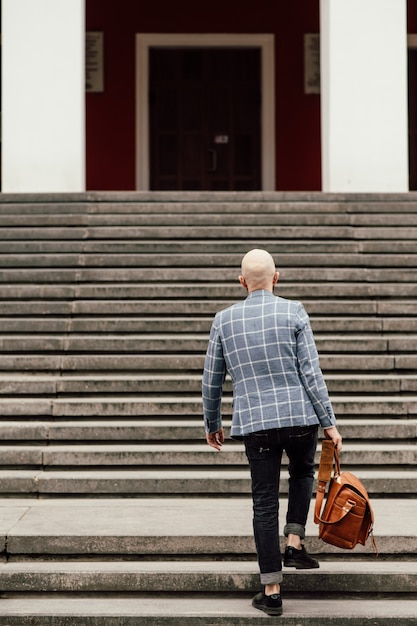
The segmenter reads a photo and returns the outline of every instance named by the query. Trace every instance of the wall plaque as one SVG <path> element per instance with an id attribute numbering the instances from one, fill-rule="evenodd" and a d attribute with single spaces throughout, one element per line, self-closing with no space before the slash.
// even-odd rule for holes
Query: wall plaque
<path id="1" fill-rule="evenodd" d="M 86 32 L 86 92 L 95 92 L 97 93 L 104 92 L 104 84 L 103 59 L 104 55 L 103 32 L 93 31 Z"/>
<path id="2" fill-rule="evenodd" d="M 320 34 L 304 34 L 304 92 L 307 94 L 320 94 Z"/>

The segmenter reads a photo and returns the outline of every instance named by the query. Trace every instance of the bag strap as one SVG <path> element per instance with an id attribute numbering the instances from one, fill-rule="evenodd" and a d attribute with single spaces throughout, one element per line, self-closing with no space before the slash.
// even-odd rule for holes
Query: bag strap
<path id="1" fill-rule="evenodd" d="M 326 483 L 330 481 L 333 464 L 337 451 L 332 441 L 325 438 L 322 442 L 322 446 L 319 469 L 318 472 L 318 481 Z M 339 462 L 337 453 L 337 460 L 339 464 Z M 340 463 L 339 465 L 339 474 L 340 472 Z"/>
<path id="2" fill-rule="evenodd" d="M 316 498 L 314 517 L 314 521 L 317 525 L 321 521 L 320 516 L 322 506 L 327 483 L 330 481 L 332 472 L 333 462 L 335 462 L 335 473 L 340 474 L 340 465 L 338 453 L 332 441 L 325 438 L 322 442 L 322 447 L 319 467 L 318 476 L 318 484 Z"/>

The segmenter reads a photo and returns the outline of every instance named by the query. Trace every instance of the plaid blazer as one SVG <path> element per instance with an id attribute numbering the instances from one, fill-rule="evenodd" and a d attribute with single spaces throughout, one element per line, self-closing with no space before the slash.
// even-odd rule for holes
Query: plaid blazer
<path id="1" fill-rule="evenodd" d="M 204 367 L 202 391 L 205 430 L 209 433 L 217 431 L 222 425 L 221 407 L 222 387 L 227 371 L 233 383 L 233 410 L 231 436 L 237 438 L 249 433 L 268 429 L 319 424 L 324 427 L 335 425 L 336 421 L 319 363 L 319 359 L 308 315 L 300 302 L 277 297 L 267 290 L 259 290 L 250 293 L 246 299 L 216 314 L 211 329 Z"/>

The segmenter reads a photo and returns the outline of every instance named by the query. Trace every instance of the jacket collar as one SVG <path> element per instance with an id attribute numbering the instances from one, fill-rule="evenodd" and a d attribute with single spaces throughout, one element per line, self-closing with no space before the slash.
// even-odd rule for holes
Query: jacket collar
<path id="1" fill-rule="evenodd" d="M 256 290 L 247 295 L 247 299 L 257 298 L 264 297 L 268 298 L 271 297 L 275 297 L 273 293 L 272 293 L 268 290 Z"/>

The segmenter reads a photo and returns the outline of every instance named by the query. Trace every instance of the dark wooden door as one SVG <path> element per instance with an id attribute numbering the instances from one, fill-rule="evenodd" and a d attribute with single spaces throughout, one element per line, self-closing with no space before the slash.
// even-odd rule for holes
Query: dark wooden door
<path id="1" fill-rule="evenodd" d="M 150 154 L 151 190 L 260 190 L 261 186 L 261 67 L 260 50 L 255 48 L 155 48 L 150 50 Z"/>
<path id="2" fill-rule="evenodd" d="M 409 123 L 409 190 L 417 190 L 417 49 L 409 49 L 408 56 L 408 100 L 409 108 L 408 113 Z"/>

